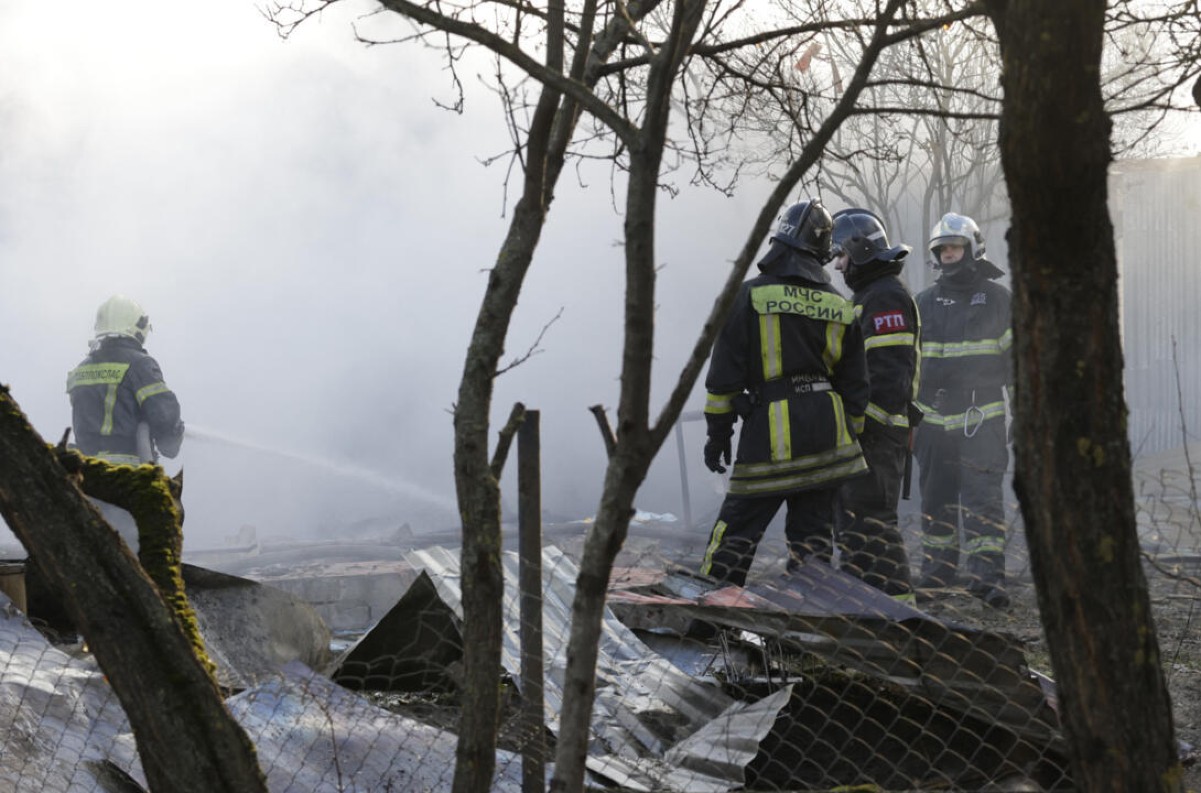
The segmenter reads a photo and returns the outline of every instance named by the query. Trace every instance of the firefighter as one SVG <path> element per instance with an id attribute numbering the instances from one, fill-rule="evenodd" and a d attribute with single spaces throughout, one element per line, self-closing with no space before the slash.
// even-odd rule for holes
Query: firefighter
<path id="1" fill-rule="evenodd" d="M 869 393 L 863 339 L 851 303 L 836 292 L 824 267 L 830 255 L 832 216 L 814 199 L 789 206 L 781 216 L 767 252 L 758 265 L 762 274 L 744 283 L 714 347 L 707 376 L 705 465 L 720 474 L 730 462 L 735 421 L 743 420 L 729 485 L 702 562 L 701 571 L 729 584 L 744 585 L 762 535 L 782 504 L 787 503 L 785 529 L 791 570 L 810 557 L 829 562 L 833 551 L 834 501 L 838 486 L 868 470 L 856 436 L 862 429 Z"/>
<path id="2" fill-rule="evenodd" d="M 882 220 L 868 209 L 844 209 L 833 215 L 833 261 L 853 294 L 853 302 L 865 344 L 870 390 L 864 430 L 858 439 L 871 472 L 868 476 L 849 480 L 841 486 L 838 503 L 838 539 L 840 568 L 905 603 L 914 599 L 906 550 L 899 528 L 897 510 L 908 456 L 911 425 L 914 416 L 921 361 L 918 343 L 920 320 L 914 300 L 899 276 L 910 247 L 903 245 L 891 246 Z"/>
<path id="3" fill-rule="evenodd" d="M 923 518 L 923 559 L 919 589 L 948 587 L 956 583 L 961 549 L 965 558 L 967 590 L 990 606 L 1003 609 L 1009 606 L 1005 574 L 1005 537 L 1003 479 L 1008 463 L 1005 391 L 1011 386 L 1011 296 L 1009 290 L 993 281 L 1004 273 L 986 258 L 983 237 L 976 223 L 969 217 L 949 212 L 933 227 L 929 245 L 932 265 L 940 272 L 936 282 L 916 297 L 922 322 L 921 349 L 923 370 L 917 403 L 925 415 L 916 435 L 915 450 L 919 466 Z"/>
<path id="4" fill-rule="evenodd" d="M 146 352 L 143 345 L 152 328 L 147 314 L 137 302 L 122 295 L 115 295 L 104 302 L 97 311 L 90 354 L 68 375 L 67 388 L 72 408 L 75 447 L 84 454 L 104 459 L 113 464 L 137 465 L 156 462 L 158 454 L 174 459 L 180 449 L 184 432 L 178 399 L 165 383 L 158 363 Z M 131 547 L 136 547 L 136 530 L 124 510 L 118 516 L 102 504 L 102 511 Z"/>

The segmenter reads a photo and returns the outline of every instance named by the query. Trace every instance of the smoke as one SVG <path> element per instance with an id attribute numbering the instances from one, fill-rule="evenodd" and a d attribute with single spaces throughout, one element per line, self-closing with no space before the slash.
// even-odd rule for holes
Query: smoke
<path id="1" fill-rule="evenodd" d="M 510 145 L 495 99 L 477 83 L 466 80 L 467 112 L 461 116 L 436 107 L 453 99 L 450 78 L 433 52 L 403 46 L 365 48 L 353 40 L 354 6 L 328 12 L 283 43 L 254 7 L 228 0 L 194 9 L 141 0 L 109 8 L 88 6 L 66 16 L 35 0 L 12 0 L 0 10 L 0 207 L 0 375 L 42 436 L 57 439 L 70 421 L 64 376 L 86 353 L 96 306 L 114 292 L 128 294 L 146 307 L 156 329 L 147 341 L 193 430 L 178 458 L 163 461 L 169 474 L 185 469 L 186 541 L 193 548 L 223 543 L 243 525 L 255 525 L 261 536 L 326 537 L 400 526 L 441 530 L 457 525 L 452 465 L 454 405 L 464 356 L 491 266 L 508 227 L 505 158 L 491 169 L 480 164 Z M 505 364 L 537 345 L 535 355 L 497 379 L 492 421 L 498 429 L 517 400 L 542 412 L 544 509 L 553 520 L 594 515 L 607 459 L 589 405 L 617 405 L 621 359 L 624 277 L 622 220 L 606 187 L 609 171 L 582 167 L 561 186 L 510 331 Z M 654 415 L 673 384 L 766 189 L 736 199 L 686 192 L 662 205 Z M 640 493 L 639 508 L 658 513 L 683 511 L 679 466 L 671 440 Z M 701 467 L 699 425 L 686 427 L 694 514 L 709 508 L 715 483 Z M 515 465 L 502 480 L 506 511 L 514 505 Z"/>

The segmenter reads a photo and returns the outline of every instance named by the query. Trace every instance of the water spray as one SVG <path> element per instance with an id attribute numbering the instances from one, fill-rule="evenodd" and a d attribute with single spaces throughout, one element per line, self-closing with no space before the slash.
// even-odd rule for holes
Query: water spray
<path id="1" fill-rule="evenodd" d="M 275 447 L 240 439 L 188 423 L 185 428 L 185 436 L 196 442 L 217 444 L 298 462 L 333 473 L 357 479 L 392 493 L 418 499 L 457 514 L 457 502 L 411 483 L 396 479 L 352 463 Z"/>

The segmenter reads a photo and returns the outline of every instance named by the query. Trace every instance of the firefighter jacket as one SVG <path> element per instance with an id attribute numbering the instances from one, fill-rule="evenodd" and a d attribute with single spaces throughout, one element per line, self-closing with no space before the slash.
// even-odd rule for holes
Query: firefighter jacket
<path id="1" fill-rule="evenodd" d="M 917 396 L 921 369 L 921 355 L 919 345 L 920 317 L 914 300 L 896 273 L 902 265 L 894 262 L 879 275 L 869 280 L 855 281 L 856 290 L 853 297 L 856 315 L 863 333 L 870 384 L 870 398 L 866 410 L 867 420 L 886 427 L 905 429 L 910 428 L 910 408 Z"/>
<path id="2" fill-rule="evenodd" d="M 1012 383 L 1011 349 L 1012 345 L 1011 296 L 1008 289 L 991 281 L 1002 272 L 989 262 L 980 261 L 952 277 L 944 276 L 917 296 L 917 303 L 922 323 L 921 334 L 922 371 L 918 402 L 926 424 L 971 435 L 986 421 L 1005 418 L 1004 390 Z"/>
<path id="3" fill-rule="evenodd" d="M 869 392 L 862 333 L 855 319 L 853 305 L 830 286 L 797 277 L 766 273 L 744 283 L 714 347 L 706 380 L 707 398 L 705 412 L 711 438 L 729 439 L 737 415 L 744 419 L 728 493 L 733 496 L 780 496 L 812 489 L 831 488 L 867 469 L 856 435 L 862 430 Z"/>
<path id="4" fill-rule="evenodd" d="M 149 425 L 150 439 L 166 457 L 175 457 L 182 441 L 183 430 L 178 399 L 165 383 L 159 365 L 136 340 L 125 337 L 107 337 L 68 375 L 67 390 L 72 404 L 73 424 L 77 448 L 87 455 L 104 457 L 115 463 L 136 464 L 149 461 L 139 455 L 137 436 L 139 422 Z"/>

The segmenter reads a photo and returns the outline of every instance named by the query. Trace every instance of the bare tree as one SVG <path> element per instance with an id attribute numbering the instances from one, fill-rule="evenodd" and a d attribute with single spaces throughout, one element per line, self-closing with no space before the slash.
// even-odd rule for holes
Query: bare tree
<path id="1" fill-rule="evenodd" d="M 1090 791 L 1181 790 L 1183 771 L 1176 751 L 1170 705 L 1139 550 L 1122 388 L 1123 365 L 1118 317 L 1117 262 L 1108 206 L 1107 171 L 1111 158 L 1110 123 L 1099 83 L 1106 4 L 1098 2 L 1039 3 L 1031 0 L 989 0 L 1001 46 L 1005 97 L 1001 125 L 1001 152 L 1013 205 L 1010 252 L 1015 292 L 1014 324 L 1017 394 L 1017 490 L 1025 521 L 1042 617 L 1061 694 L 1062 714 L 1077 788 Z"/>
<path id="2" fill-rule="evenodd" d="M 488 460 L 488 421 L 492 389 L 510 318 L 565 160 L 603 152 L 625 176 L 626 319 L 617 433 L 596 521 L 586 539 L 573 614 L 554 790 L 580 790 L 583 782 L 601 617 L 612 563 L 628 531 L 634 496 L 695 383 L 721 321 L 777 211 L 851 110 L 880 51 L 943 22 L 927 20 L 890 29 L 903 2 L 891 0 L 879 15 L 851 21 L 826 17 L 822 3 L 809 20 L 790 25 L 776 19 L 759 25 L 741 2 L 709 3 L 698 0 L 634 3 L 587 1 L 569 13 L 557 2 L 544 11 L 521 4 L 476 2 L 453 8 L 442 4 L 382 0 L 381 5 L 417 24 L 410 40 L 431 41 L 432 32 L 482 46 L 542 85 L 536 104 L 527 104 L 521 80 L 512 85 L 499 67 L 496 83 L 504 97 L 524 182 L 477 318 L 455 409 L 455 471 L 464 535 L 463 549 L 466 683 L 455 790 L 487 790 L 494 764 L 500 624 L 499 457 Z M 661 188 L 673 189 L 664 174 L 685 160 L 695 164 L 694 181 L 720 187 L 723 169 L 738 173 L 740 124 L 750 96 L 766 90 L 808 118 L 805 145 L 794 152 L 738 257 L 676 387 L 653 423 L 649 399 L 653 344 L 655 199 Z M 829 27 L 861 26 L 870 31 L 870 44 L 838 100 L 820 118 L 806 114 L 802 93 L 784 74 L 792 54 L 809 37 Z M 285 32 L 333 3 L 276 7 L 271 14 Z M 673 111 L 687 120 L 687 135 L 678 141 L 668 134 Z M 591 127 L 573 140 L 580 113 L 586 113 Z M 497 24 L 483 27 L 485 8 Z M 462 52 L 448 48 L 451 64 Z"/>
<path id="3" fill-rule="evenodd" d="M 940 29 L 889 51 L 872 80 L 861 110 L 843 126 L 823 163 L 818 185 L 852 205 L 865 205 L 885 219 L 897 238 L 920 241 L 943 213 L 951 210 L 971 216 L 985 227 L 1008 216 L 1008 206 L 996 143 L 996 115 L 1000 103 L 995 77 L 1000 65 L 994 44 L 978 30 L 981 21 L 968 17 L 947 22 Z M 832 40 L 831 61 L 854 62 L 857 42 Z"/>
<path id="4" fill-rule="evenodd" d="M 911 3 L 911 13 L 932 17 L 941 12 L 945 21 L 939 29 L 885 53 L 853 115 L 838 132 L 820 166 L 817 186 L 852 205 L 866 206 L 880 214 L 900 239 L 922 240 L 939 216 L 950 209 L 972 216 L 985 227 L 1008 219 L 1009 209 L 997 143 L 997 121 L 1000 111 L 1000 58 L 995 34 L 979 3 L 951 4 L 938 0 Z M 1115 150 L 1125 156 L 1150 156 L 1170 151 L 1171 129 L 1188 109 L 1187 84 L 1196 73 L 1198 30 L 1196 2 L 1134 3 L 1123 0 L 1107 7 L 1102 75 L 1105 104 L 1115 120 Z M 818 107 L 836 97 L 839 73 L 856 62 L 864 43 L 853 28 L 816 37 L 797 61 L 793 77 Z M 817 90 L 823 79 L 833 83 L 835 92 Z M 870 8 L 860 2 L 860 16 L 870 15 Z M 782 129 L 778 124 L 764 123 L 764 129 Z"/>
<path id="5" fill-rule="evenodd" d="M 1188 105 L 1188 85 L 1197 78 L 1201 61 L 1201 7 L 1196 0 L 1163 0 L 1159 2 L 1143 2 L 1139 0 L 1112 0 L 1107 6 L 1101 68 L 1103 79 L 1101 89 L 1106 108 L 1113 118 L 1112 147 L 1117 154 L 1131 156 L 1162 156 L 1173 151 L 1171 128 L 1183 109 L 1195 113 L 1197 109 Z"/>

